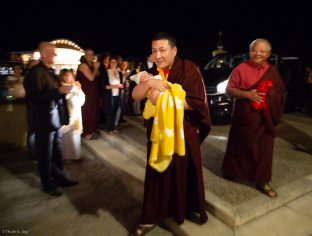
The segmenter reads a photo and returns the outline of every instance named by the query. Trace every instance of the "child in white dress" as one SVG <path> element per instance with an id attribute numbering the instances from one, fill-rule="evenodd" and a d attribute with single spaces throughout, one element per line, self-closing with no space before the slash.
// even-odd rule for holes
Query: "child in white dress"
<path id="1" fill-rule="evenodd" d="M 63 160 L 77 160 L 81 158 L 81 135 L 83 131 L 82 122 L 81 107 L 85 101 L 85 95 L 81 88 L 81 84 L 77 81 L 75 81 L 74 75 L 72 71 L 64 68 L 61 72 L 60 77 L 61 83 L 64 85 L 72 86 L 71 92 L 66 95 L 67 104 L 69 115 L 69 124 L 62 127 L 63 137 Z"/>

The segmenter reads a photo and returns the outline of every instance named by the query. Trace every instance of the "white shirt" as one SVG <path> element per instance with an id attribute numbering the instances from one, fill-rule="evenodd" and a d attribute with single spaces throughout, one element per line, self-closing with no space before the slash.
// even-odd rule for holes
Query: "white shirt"
<path id="1" fill-rule="evenodd" d="M 110 70 L 112 69 L 108 69 L 107 72 L 108 72 L 109 82 L 110 85 L 116 85 L 120 84 L 120 78 L 119 73 L 120 72 L 116 71 L 116 75 L 113 75 L 112 71 Z M 119 88 L 112 88 L 112 96 L 119 96 Z"/>

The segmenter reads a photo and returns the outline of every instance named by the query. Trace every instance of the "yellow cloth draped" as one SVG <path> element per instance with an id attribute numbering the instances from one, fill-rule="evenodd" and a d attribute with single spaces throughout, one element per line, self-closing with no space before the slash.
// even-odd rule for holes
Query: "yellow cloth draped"
<path id="1" fill-rule="evenodd" d="M 172 161 L 172 155 L 175 153 L 181 156 L 185 156 L 185 145 L 183 124 L 184 114 L 184 103 L 186 94 L 181 85 L 177 84 L 172 84 L 166 81 L 170 87 L 163 92 L 160 93 L 157 99 L 156 105 L 153 105 L 149 99 L 147 101 L 143 112 L 143 116 L 146 120 L 154 116 L 154 121 L 150 139 L 152 143 L 149 161 L 150 166 L 159 172 L 162 172 L 166 170 Z"/>

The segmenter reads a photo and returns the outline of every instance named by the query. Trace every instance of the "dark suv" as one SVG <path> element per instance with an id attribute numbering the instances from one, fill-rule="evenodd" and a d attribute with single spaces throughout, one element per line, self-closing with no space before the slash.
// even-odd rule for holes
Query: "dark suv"
<path id="1" fill-rule="evenodd" d="M 204 80 L 206 88 L 211 116 L 213 122 L 229 122 L 232 110 L 232 100 L 226 92 L 225 90 L 228 82 L 228 78 L 234 67 L 241 63 L 249 58 L 249 53 L 235 54 L 224 53 L 216 56 L 205 65 L 201 70 Z M 286 112 L 294 111 L 297 104 L 300 104 L 298 93 L 302 87 L 304 82 L 304 78 L 302 64 L 299 57 L 287 57 L 276 54 L 272 54 L 269 59 L 270 63 L 276 66 L 284 81 L 287 91 L 287 97 L 285 111 Z"/>

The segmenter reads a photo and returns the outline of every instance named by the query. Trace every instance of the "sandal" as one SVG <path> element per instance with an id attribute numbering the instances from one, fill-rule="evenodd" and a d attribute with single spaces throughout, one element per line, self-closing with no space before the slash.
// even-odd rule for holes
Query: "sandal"
<path id="1" fill-rule="evenodd" d="M 87 140 L 91 140 L 93 136 L 92 134 L 86 134 L 82 136 L 84 137 L 83 138 Z"/>
<path id="2" fill-rule="evenodd" d="M 91 139 L 92 140 L 100 139 L 98 138 L 100 137 L 96 134 L 92 134 Z"/>
<path id="3" fill-rule="evenodd" d="M 117 130 L 113 130 L 113 133 L 117 135 L 121 133 Z"/>
<path id="4" fill-rule="evenodd" d="M 277 193 L 270 185 L 268 181 L 267 183 L 261 184 L 256 184 L 256 188 L 261 192 L 268 196 L 269 197 L 273 198 L 277 197 Z"/>
<path id="5" fill-rule="evenodd" d="M 130 235 L 133 236 L 142 236 L 146 234 L 152 230 L 156 225 L 154 224 L 139 224 L 135 231 Z"/>
<path id="6" fill-rule="evenodd" d="M 118 135 L 121 133 L 117 130 L 113 130 L 108 132 L 110 133 L 108 134 L 113 135 Z"/>

